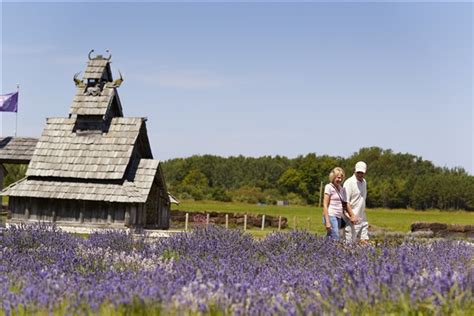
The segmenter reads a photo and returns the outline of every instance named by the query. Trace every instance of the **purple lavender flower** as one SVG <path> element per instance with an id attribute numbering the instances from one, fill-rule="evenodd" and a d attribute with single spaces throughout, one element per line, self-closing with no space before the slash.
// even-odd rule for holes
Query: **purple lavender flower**
<path id="1" fill-rule="evenodd" d="M 212 226 L 150 242 L 145 239 L 120 231 L 95 232 L 86 239 L 65 233 L 53 226 L 41 224 L 10 227 L 0 238 L 0 308 L 8 315 L 22 307 L 27 313 L 60 311 L 71 314 L 90 314 L 105 308 L 125 311 L 157 311 L 175 313 L 202 313 L 284 315 L 355 313 L 395 313 L 403 311 L 403 305 L 415 311 L 425 311 L 428 303 L 430 312 L 439 313 L 455 310 L 472 310 L 473 270 L 474 245 L 458 241 L 406 242 L 399 244 L 382 244 L 375 247 L 351 247 L 302 231 L 269 234 L 265 239 L 257 240 L 239 230 L 227 230 Z"/>

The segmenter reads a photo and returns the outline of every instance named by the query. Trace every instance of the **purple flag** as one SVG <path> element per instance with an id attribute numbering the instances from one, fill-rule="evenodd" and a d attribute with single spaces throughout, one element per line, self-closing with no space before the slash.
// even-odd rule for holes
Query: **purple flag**
<path id="1" fill-rule="evenodd" d="M 18 92 L 13 92 L 15 93 L 3 94 L 5 95 L 0 95 L 0 112 L 17 112 L 18 110 Z"/>

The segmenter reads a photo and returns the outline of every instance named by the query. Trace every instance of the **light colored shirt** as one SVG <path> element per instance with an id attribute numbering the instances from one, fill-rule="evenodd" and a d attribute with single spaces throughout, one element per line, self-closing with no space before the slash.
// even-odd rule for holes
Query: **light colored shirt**
<path id="1" fill-rule="evenodd" d="M 342 198 L 343 201 L 347 201 L 345 188 L 341 187 L 341 188 L 338 195 L 338 193 L 335 188 L 332 184 L 327 184 L 325 187 L 324 194 L 328 195 L 329 196 L 329 200 L 328 211 L 329 216 L 335 216 L 339 218 L 342 218 L 343 210 L 341 199 Z M 339 194 L 342 197 L 340 199 Z"/>
<path id="2" fill-rule="evenodd" d="M 352 207 L 353 213 L 357 216 L 363 221 L 367 221 L 365 211 L 366 207 L 367 189 L 367 185 L 365 179 L 362 181 L 358 181 L 354 174 L 344 182 L 344 187 L 346 191 L 348 200 Z"/>

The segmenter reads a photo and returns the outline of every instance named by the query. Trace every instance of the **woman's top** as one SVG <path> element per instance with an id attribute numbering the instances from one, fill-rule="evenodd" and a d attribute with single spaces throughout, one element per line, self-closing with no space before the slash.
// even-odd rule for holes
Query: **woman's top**
<path id="1" fill-rule="evenodd" d="M 339 218 L 342 218 L 343 213 L 343 209 L 341 200 L 339 196 L 340 195 L 343 201 L 347 201 L 345 188 L 341 187 L 338 195 L 335 185 L 334 185 L 330 183 L 325 186 L 325 188 L 324 193 L 328 195 L 329 196 L 329 200 L 328 211 L 329 216 L 335 216 Z"/>

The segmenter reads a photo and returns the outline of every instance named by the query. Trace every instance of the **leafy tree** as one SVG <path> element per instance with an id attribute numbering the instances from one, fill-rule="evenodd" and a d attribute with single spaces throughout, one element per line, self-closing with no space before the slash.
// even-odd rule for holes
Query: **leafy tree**
<path id="1" fill-rule="evenodd" d="M 206 176 L 202 172 L 198 170 L 191 170 L 182 181 L 182 187 L 183 192 L 189 193 L 193 198 L 197 200 L 201 200 L 205 197 L 209 190 L 208 185 L 208 180 Z"/>
<path id="2" fill-rule="evenodd" d="M 280 177 L 277 182 L 278 185 L 282 188 L 285 193 L 287 192 L 291 192 L 296 193 L 303 191 L 307 191 L 307 189 L 304 182 L 303 181 L 303 173 L 291 167 L 285 171 Z"/>
<path id="3" fill-rule="evenodd" d="M 443 209 L 461 209 L 474 210 L 474 178 L 461 168 L 440 168 L 421 158 L 407 153 L 395 153 L 391 150 L 377 147 L 362 148 L 347 158 L 324 155 L 320 156 L 313 153 L 291 159 L 281 156 L 267 156 L 256 158 L 240 156 L 226 158 L 209 155 L 175 159 L 164 162 L 163 167 L 169 190 L 184 198 L 243 201 L 251 203 L 261 202 L 274 203 L 280 199 L 292 199 L 294 203 L 314 204 L 318 202 L 320 183 L 328 183 L 328 173 L 336 166 L 343 167 L 346 172 L 346 178 L 352 175 L 354 164 L 361 159 L 368 163 L 368 171 L 366 177 L 368 184 L 368 206 L 394 208 L 412 207 L 418 209 L 436 208 Z"/>
<path id="4" fill-rule="evenodd" d="M 4 187 L 8 186 L 13 183 L 25 177 L 28 165 L 24 164 L 4 164 L 4 167 L 7 173 L 7 174 L 4 179 Z"/>

